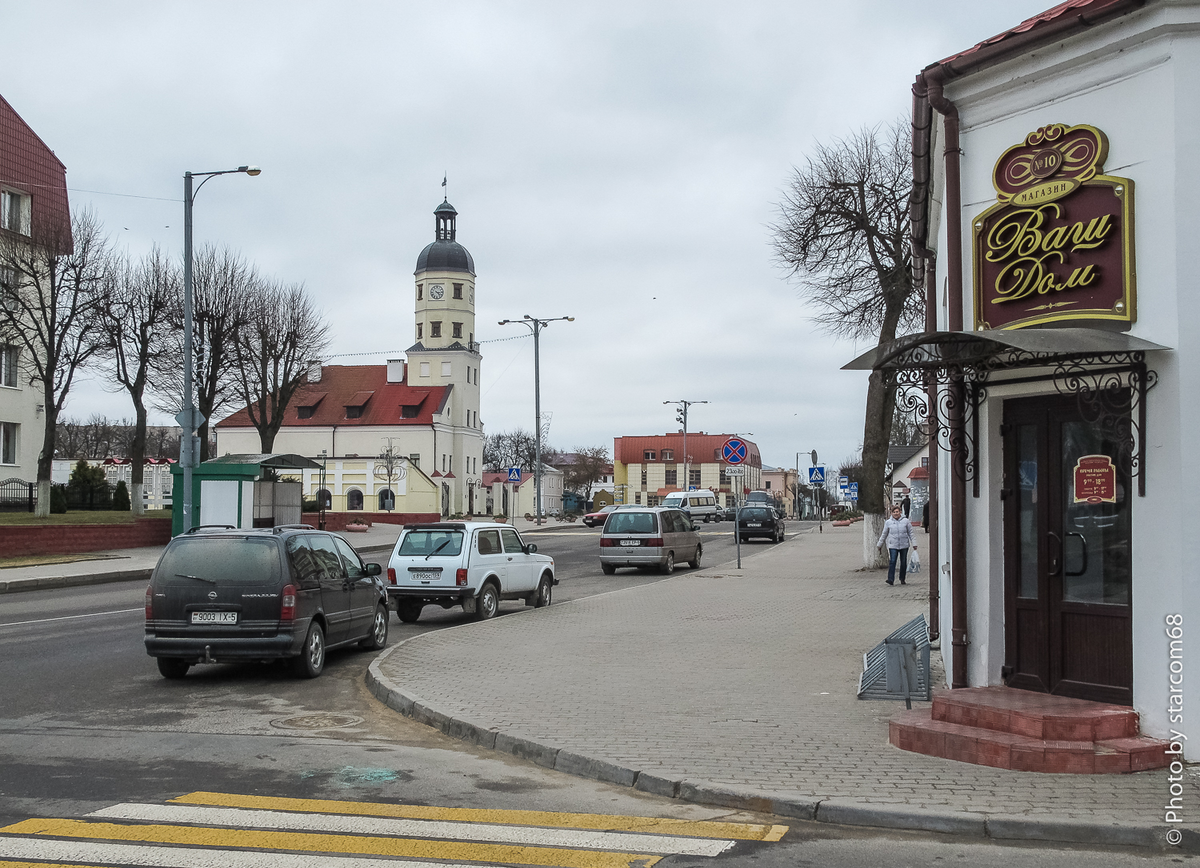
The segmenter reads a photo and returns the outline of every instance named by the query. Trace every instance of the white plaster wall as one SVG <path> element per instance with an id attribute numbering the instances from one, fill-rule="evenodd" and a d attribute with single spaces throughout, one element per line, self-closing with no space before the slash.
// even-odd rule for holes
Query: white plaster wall
<path id="1" fill-rule="evenodd" d="M 14 478 L 29 482 L 37 481 L 37 461 L 40 454 L 45 431 L 45 414 L 36 410 L 43 400 L 39 389 L 29 385 L 27 372 L 18 369 L 18 386 L 14 387 L 0 386 L 0 422 L 9 422 L 18 424 L 15 464 L 0 464 L 0 480 Z"/>
<path id="2" fill-rule="evenodd" d="M 1105 173 L 1134 179 L 1138 319 L 1130 333 L 1171 349 L 1148 354 L 1148 363 L 1160 376 L 1148 399 L 1146 497 L 1133 499 L 1133 569 L 1134 703 L 1146 734 L 1166 736 L 1170 730 L 1168 664 L 1164 617 L 1182 613 L 1187 630 L 1200 623 L 1200 597 L 1194 592 L 1200 573 L 1200 538 L 1190 520 L 1196 509 L 1185 494 L 1188 482 L 1200 477 L 1200 313 L 1195 261 L 1200 228 L 1197 205 L 1200 200 L 1200 118 L 1195 105 L 1200 83 L 1200 2 L 1163 0 L 1139 12 L 1042 51 L 953 83 L 946 89 L 962 117 L 964 252 L 964 312 L 970 329 L 973 305 L 971 219 L 995 202 L 990 170 L 1001 153 L 1036 128 L 1054 122 L 1095 125 L 1110 137 Z M 986 463 L 981 469 L 982 502 L 968 496 L 970 641 L 968 669 L 972 684 L 996 683 L 1003 658 L 1002 521 L 995 494 L 1002 469 L 998 426 L 1003 390 L 992 389 L 986 413 Z M 949 576 L 942 573 L 942 620 L 947 670 L 951 672 Z M 1185 643 L 1187 670 L 1200 673 L 1200 639 Z M 1184 706 L 1200 706 L 1199 674 L 1184 686 Z M 949 513 L 948 460 L 943 452 L 941 515 Z M 939 230 L 939 285 L 945 274 L 945 237 Z M 945 521 L 941 538 L 944 563 L 950 559 Z M 1188 746 L 1188 759 L 1200 759 L 1200 741 Z"/>

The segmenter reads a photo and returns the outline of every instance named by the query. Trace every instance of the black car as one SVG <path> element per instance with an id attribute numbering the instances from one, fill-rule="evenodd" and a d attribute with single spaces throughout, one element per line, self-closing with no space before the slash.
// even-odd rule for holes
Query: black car
<path id="1" fill-rule="evenodd" d="M 304 525 L 291 525 L 262 530 L 238 530 L 231 527 L 194 529 L 173 539 L 164 551 L 152 575 L 145 599 L 145 646 L 165 678 L 182 678 L 193 664 L 291 659 L 297 675 L 313 678 L 322 673 L 327 649 L 356 643 L 371 650 L 385 647 L 388 635 L 387 595 L 379 564 L 365 564 L 345 538 Z"/>
<path id="2" fill-rule="evenodd" d="M 783 518 L 779 516 L 772 504 L 756 503 L 741 508 L 737 521 L 737 528 L 739 537 L 743 542 L 756 537 L 766 537 L 777 543 L 783 541 L 785 533 L 785 526 Z"/>

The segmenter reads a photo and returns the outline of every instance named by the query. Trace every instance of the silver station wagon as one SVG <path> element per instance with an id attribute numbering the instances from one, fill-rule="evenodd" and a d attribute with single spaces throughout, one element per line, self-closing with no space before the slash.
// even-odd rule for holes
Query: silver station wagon
<path id="1" fill-rule="evenodd" d="M 686 562 L 693 568 L 700 568 L 703 551 L 700 535 L 690 516 L 678 509 L 659 507 L 647 507 L 639 509 L 622 509 L 609 514 L 600 538 L 600 559 L 603 573 L 613 575 L 618 567 L 657 567 L 661 572 L 672 573 L 677 562 Z"/>

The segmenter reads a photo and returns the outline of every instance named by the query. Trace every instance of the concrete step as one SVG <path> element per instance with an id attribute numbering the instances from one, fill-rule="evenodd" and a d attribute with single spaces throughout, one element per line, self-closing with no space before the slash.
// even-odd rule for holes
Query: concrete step
<path id="1" fill-rule="evenodd" d="M 1051 773 L 1092 774 L 1125 773 L 1165 767 L 1168 763 L 1165 753 L 1167 742 L 1138 736 L 1080 740 L 1039 738 L 990 728 L 959 724 L 935 719 L 931 708 L 899 712 L 889 721 L 889 741 L 898 748 L 937 757 L 1005 769 Z"/>
<path id="2" fill-rule="evenodd" d="M 1136 712 L 1127 707 L 1002 687 L 986 687 L 943 691 L 934 697 L 933 718 L 940 721 L 1054 741 L 1091 741 L 1135 737 L 1139 731 L 1139 719 Z"/>

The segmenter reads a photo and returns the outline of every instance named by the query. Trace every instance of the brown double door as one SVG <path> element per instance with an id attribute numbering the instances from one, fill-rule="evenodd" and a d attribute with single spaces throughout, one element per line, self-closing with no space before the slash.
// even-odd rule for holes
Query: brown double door
<path id="1" fill-rule="evenodd" d="M 1012 687 L 1126 705 L 1132 704 L 1131 556 L 1130 481 L 1118 460 L 1116 442 L 1080 416 L 1075 398 L 1056 397 L 1007 400 L 1004 406 L 1004 469 L 1006 659 L 1005 682 Z"/>

